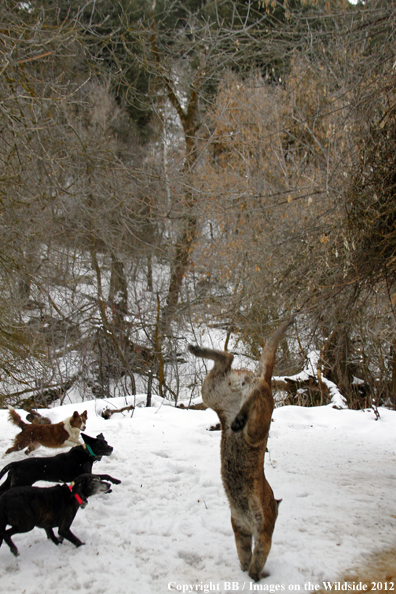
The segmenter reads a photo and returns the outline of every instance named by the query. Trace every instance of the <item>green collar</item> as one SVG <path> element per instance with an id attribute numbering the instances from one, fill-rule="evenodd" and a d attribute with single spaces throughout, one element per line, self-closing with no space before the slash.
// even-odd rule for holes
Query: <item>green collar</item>
<path id="1" fill-rule="evenodd" d="M 95 458 L 97 457 L 95 453 L 94 453 L 92 449 L 88 444 L 84 444 L 85 450 L 86 448 L 88 452 L 91 456 Z"/>

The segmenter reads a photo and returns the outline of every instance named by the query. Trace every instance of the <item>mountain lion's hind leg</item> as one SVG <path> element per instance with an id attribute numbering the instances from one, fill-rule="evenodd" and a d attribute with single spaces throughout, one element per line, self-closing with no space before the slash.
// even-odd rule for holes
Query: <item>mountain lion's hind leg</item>
<path id="1" fill-rule="evenodd" d="M 232 526 L 234 533 L 237 551 L 242 571 L 247 571 L 251 563 L 252 555 L 252 534 L 239 522 L 231 515 L 231 520 Z"/>
<path id="2" fill-rule="evenodd" d="M 266 577 L 270 574 L 266 573 L 261 574 L 271 548 L 271 540 L 272 533 L 270 536 L 266 531 L 261 531 L 255 540 L 255 544 L 252 559 L 249 567 L 248 574 L 254 581 L 259 581 L 262 577 Z"/>

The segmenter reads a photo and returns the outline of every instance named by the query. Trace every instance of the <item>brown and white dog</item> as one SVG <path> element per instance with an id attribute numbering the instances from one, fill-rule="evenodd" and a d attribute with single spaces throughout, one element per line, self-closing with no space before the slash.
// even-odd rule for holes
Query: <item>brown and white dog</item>
<path id="1" fill-rule="evenodd" d="M 80 431 L 84 431 L 86 427 L 87 415 L 87 410 L 80 415 L 76 410 L 72 416 L 59 423 L 44 425 L 25 423 L 17 412 L 11 407 L 9 407 L 9 420 L 20 428 L 21 432 L 17 434 L 14 440 L 14 445 L 7 450 L 4 455 L 27 448 L 25 453 L 28 454 L 36 449 L 41 445 L 50 448 L 56 448 L 79 445 L 84 445 L 80 438 Z"/>

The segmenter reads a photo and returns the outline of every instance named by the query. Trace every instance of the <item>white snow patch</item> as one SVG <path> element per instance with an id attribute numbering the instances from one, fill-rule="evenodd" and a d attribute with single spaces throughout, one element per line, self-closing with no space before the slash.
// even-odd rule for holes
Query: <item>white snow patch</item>
<path id="1" fill-rule="evenodd" d="M 229 509 L 220 478 L 220 433 L 206 430 L 218 421 L 214 411 L 179 410 L 155 398 L 155 407 L 137 408 L 133 413 L 115 414 L 107 422 L 100 415 L 106 401 L 91 401 L 43 410 L 55 423 L 72 414 L 73 410 L 88 410 L 87 434 L 94 435 L 102 432 L 114 449 L 113 455 L 94 465 L 94 473 L 107 473 L 122 480 L 121 485 L 114 485 L 112 494 L 91 497 L 87 508 L 77 513 L 72 529 L 86 545 L 77 549 L 68 541 L 56 548 L 41 529 L 14 536 L 21 557 L 14 558 L 4 542 L 0 550 L 0 578 L 2 591 L 11 594 L 65 594 L 71 592 L 118 594 L 163 593 L 187 586 L 211 585 L 218 592 L 230 591 L 226 582 L 235 582 L 241 591 L 253 589 L 253 582 L 240 570 L 230 522 Z M 274 411 L 265 465 L 267 477 L 277 498 L 283 499 L 266 568 L 270 574 L 260 585 L 304 588 L 307 583 L 316 584 L 337 578 L 363 554 L 394 544 L 396 524 L 394 502 L 396 483 L 396 412 L 380 408 L 381 418 L 376 422 L 372 411 L 336 410 L 330 406 L 311 408 L 285 406 Z M 7 411 L 0 410 L 0 450 L 6 451 L 18 429 L 7 420 Z M 2 463 L 26 458 L 24 453 L 12 453 Z M 117 408 L 125 405 L 125 398 L 111 401 Z M 52 451 L 40 448 L 35 455 L 52 455 Z"/>
<path id="2" fill-rule="evenodd" d="M 284 381 L 288 378 L 297 381 L 305 381 L 309 379 L 309 377 L 313 377 L 317 378 L 317 368 L 320 355 L 319 351 L 312 351 L 307 355 L 307 359 L 303 370 L 297 374 L 290 376 L 279 377 L 273 378 L 279 381 Z M 336 384 L 326 378 L 322 377 L 322 382 L 328 387 L 331 398 L 329 406 L 341 409 L 347 409 L 347 402 L 344 396 L 340 392 Z"/>

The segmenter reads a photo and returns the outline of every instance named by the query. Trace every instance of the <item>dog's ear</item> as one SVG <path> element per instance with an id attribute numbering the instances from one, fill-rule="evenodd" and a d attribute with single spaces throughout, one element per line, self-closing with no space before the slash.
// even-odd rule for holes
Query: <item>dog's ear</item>
<path id="1" fill-rule="evenodd" d="M 97 435 L 96 438 L 99 439 L 103 440 L 105 439 L 103 433 L 101 433 Z"/>
<path id="2" fill-rule="evenodd" d="M 73 415 L 72 416 L 73 419 L 77 418 L 79 415 L 78 411 L 74 411 Z"/>

